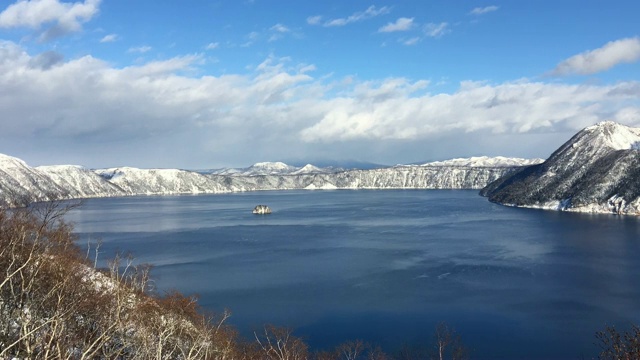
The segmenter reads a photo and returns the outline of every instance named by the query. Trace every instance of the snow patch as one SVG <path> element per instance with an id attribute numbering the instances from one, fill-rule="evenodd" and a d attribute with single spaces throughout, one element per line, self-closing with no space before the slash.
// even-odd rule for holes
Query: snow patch
<path id="1" fill-rule="evenodd" d="M 34 168 L 41 171 L 50 172 L 63 172 L 71 170 L 86 170 L 86 168 L 82 166 L 78 165 L 48 165 L 44 166 L 38 166 Z"/>
<path id="2" fill-rule="evenodd" d="M 458 158 L 442 161 L 431 162 L 420 165 L 421 166 L 435 166 L 439 167 L 446 166 L 471 167 L 504 167 L 525 166 L 538 164 L 544 162 L 544 159 L 540 159 L 538 158 L 534 159 L 512 158 L 499 156 L 497 157 L 492 157 L 482 156 L 480 157 Z"/>
<path id="3" fill-rule="evenodd" d="M 598 137 L 602 137 L 602 145 L 605 145 L 615 150 L 625 150 L 632 149 L 636 150 L 640 149 L 640 129 L 630 127 L 610 121 L 605 121 L 589 127 L 585 129 L 594 136 Z"/>
<path id="4" fill-rule="evenodd" d="M 338 187 L 330 183 L 326 183 L 321 185 L 322 186 L 316 186 L 316 185 L 312 183 L 305 187 L 304 189 L 309 190 L 334 190 L 338 189 Z"/>
<path id="5" fill-rule="evenodd" d="M 321 168 L 308 163 L 302 167 L 291 166 L 281 162 L 259 162 L 247 168 L 226 168 L 203 172 L 214 175 L 237 176 L 250 176 L 273 175 L 292 175 L 313 174 L 328 173 L 335 172 L 335 169 L 331 168 Z"/>
<path id="6" fill-rule="evenodd" d="M 303 167 L 299 169 L 292 172 L 290 173 L 293 175 L 318 173 L 327 172 L 322 169 L 310 164 L 308 164 Z"/>

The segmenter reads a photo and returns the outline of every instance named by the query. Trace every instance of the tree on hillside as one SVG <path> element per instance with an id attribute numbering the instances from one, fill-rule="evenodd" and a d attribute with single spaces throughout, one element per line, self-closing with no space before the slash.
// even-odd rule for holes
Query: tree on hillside
<path id="1" fill-rule="evenodd" d="M 436 326 L 435 333 L 435 347 L 436 355 L 431 357 L 440 360 L 449 359 L 456 360 L 468 359 L 468 351 L 462 343 L 460 336 L 456 333 L 454 329 L 450 327 L 445 323 L 441 322 Z"/>
<path id="2" fill-rule="evenodd" d="M 224 323 L 229 316 L 227 312 L 219 316 L 205 315 L 193 298 L 174 293 L 163 297 L 153 296 L 146 292 L 149 278 L 148 267 L 135 265 L 131 258 L 115 257 L 106 271 L 98 271 L 81 253 L 71 227 L 62 217 L 72 204 L 52 202 L 32 205 L 25 208 L 0 211 L 0 358 L 59 359 L 220 359 L 224 360 L 236 358 L 236 333 Z"/>
<path id="3" fill-rule="evenodd" d="M 291 329 L 266 325 L 260 334 L 254 333 L 256 341 L 260 349 L 264 358 L 271 360 L 304 360 L 308 358 L 308 346 L 299 338 L 294 336 Z"/>

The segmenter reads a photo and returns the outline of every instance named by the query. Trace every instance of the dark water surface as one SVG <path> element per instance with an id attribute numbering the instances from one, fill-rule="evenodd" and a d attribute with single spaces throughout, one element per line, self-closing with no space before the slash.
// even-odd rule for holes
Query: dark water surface
<path id="1" fill-rule="evenodd" d="M 103 239 L 103 259 L 113 255 L 116 250 L 133 253 L 139 261 L 155 265 L 152 274 L 160 291 L 175 288 L 187 294 L 199 293 L 201 305 L 216 312 L 228 307 L 234 314 L 230 320 L 247 337 L 264 323 L 291 326 L 315 348 L 331 347 L 348 339 L 363 339 L 380 345 L 392 353 L 403 344 L 429 344 L 436 323 L 444 321 L 455 328 L 475 358 L 591 358 L 597 355 L 594 333 L 610 323 L 624 328 L 632 322 L 640 323 L 640 219 L 634 217 L 574 214 L 511 208 L 492 204 L 472 191 L 449 190 L 287 191 L 191 196 L 140 197 L 88 200 L 83 207 L 69 214 L 84 245 L 89 240 Z M 251 211 L 256 204 L 267 204 L 274 210 L 272 215 L 253 215 Z"/>

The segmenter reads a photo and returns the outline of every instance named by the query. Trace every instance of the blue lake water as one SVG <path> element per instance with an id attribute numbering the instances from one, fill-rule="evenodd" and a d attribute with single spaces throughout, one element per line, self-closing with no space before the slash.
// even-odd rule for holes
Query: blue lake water
<path id="1" fill-rule="evenodd" d="M 200 296 L 200 305 L 216 312 L 228 307 L 234 314 L 230 320 L 246 337 L 266 323 L 291 327 L 315 349 L 331 347 L 349 339 L 365 339 L 393 353 L 403 345 L 428 345 L 436 324 L 443 321 L 455 328 L 475 358 L 592 358 L 598 354 L 594 333 L 610 323 L 623 328 L 632 323 L 640 323 L 640 219 L 635 217 L 575 214 L 505 207 L 490 203 L 473 191 L 449 190 L 341 190 L 337 191 L 289 191 L 190 196 L 139 197 L 89 200 L 67 217 L 74 222 L 82 244 L 102 238 L 101 258 L 106 259 L 118 251 L 133 253 L 139 261 L 154 264 L 152 273 L 159 291 L 174 289 Z M 251 211 L 256 204 L 268 204 L 273 210 L 272 215 L 253 215 Z"/>

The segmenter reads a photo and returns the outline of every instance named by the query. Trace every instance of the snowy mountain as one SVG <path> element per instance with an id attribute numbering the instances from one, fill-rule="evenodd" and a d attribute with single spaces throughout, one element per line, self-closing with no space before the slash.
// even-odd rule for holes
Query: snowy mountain
<path id="1" fill-rule="evenodd" d="M 142 169 L 127 167 L 122 168 L 100 169 L 94 171 L 101 177 L 121 189 L 127 195 L 183 194 L 215 193 L 230 192 L 227 187 L 208 176 L 196 172 L 174 169 Z"/>
<path id="2" fill-rule="evenodd" d="M 454 161 L 456 165 L 419 166 L 401 165 L 393 167 L 368 170 L 348 170 L 338 171 L 332 168 L 320 168 L 310 165 L 298 168 L 281 163 L 258 163 L 242 171 L 220 174 L 171 169 L 142 169 L 127 167 L 92 170 L 72 165 L 31 167 L 19 159 L 0 154 L 0 206 L 13 206 L 17 198 L 21 202 L 60 199 L 146 195 L 217 193 L 265 190 L 322 189 L 479 189 L 519 167 L 510 164 L 520 164 L 522 160 L 506 159 L 484 159 L 483 166 L 474 166 L 471 160 Z"/>
<path id="3" fill-rule="evenodd" d="M 48 200 L 47 194 L 51 192 L 68 196 L 62 187 L 60 187 L 47 176 L 36 169 L 29 167 L 23 160 L 9 156 L 0 154 L 0 192 L 2 196 L 1 206 L 21 205 L 27 202 L 36 200 Z"/>
<path id="4" fill-rule="evenodd" d="M 544 162 L 544 159 L 533 159 L 509 158 L 500 156 L 496 157 L 492 157 L 482 156 L 483 157 L 458 158 L 444 161 L 428 162 L 419 166 L 447 166 L 470 167 L 506 167 L 525 166 L 532 165 Z"/>
<path id="5" fill-rule="evenodd" d="M 335 171 L 335 170 L 331 168 L 320 168 L 310 164 L 308 164 L 290 173 L 293 175 L 304 174 L 330 173 Z"/>
<path id="6" fill-rule="evenodd" d="M 93 197 L 118 196 L 124 194 L 117 186 L 105 180 L 92 171 L 78 166 L 68 165 L 33 167 L 28 166 L 24 161 L 0 153 L 0 206 L 22 205 L 35 201 L 44 201 L 56 199 L 86 198 Z"/>
<path id="7" fill-rule="evenodd" d="M 264 190 L 322 189 L 478 189 L 493 202 L 509 205 L 575 211 L 640 214 L 640 130 L 611 122 L 603 122 L 580 131 L 546 160 L 496 157 L 477 157 L 365 170 L 339 170 L 332 168 L 320 168 L 309 164 L 302 167 L 291 166 L 280 162 L 255 164 L 247 168 L 207 173 L 174 169 L 141 169 L 126 167 L 94 170 L 72 165 L 31 167 L 18 158 L 0 154 L 0 207 L 14 206 L 33 201 L 60 199 L 146 195 L 215 193 Z"/>
<path id="8" fill-rule="evenodd" d="M 246 168 L 228 168 L 202 172 L 206 174 L 218 175 L 241 176 L 275 175 L 291 175 L 317 173 L 328 173 L 337 171 L 333 168 L 322 168 L 309 164 L 302 167 L 291 166 L 281 162 L 260 162 Z"/>
<path id="9" fill-rule="evenodd" d="M 586 212 L 612 212 L 630 214 L 640 214 L 640 130 L 612 122 L 604 122 L 588 127 L 578 133 L 551 155 L 544 163 L 523 168 L 488 185 L 481 193 L 494 202 L 509 205 Z"/>
<path id="10" fill-rule="evenodd" d="M 298 169 L 281 162 L 260 162 L 253 165 L 248 169 L 248 173 L 242 175 L 275 175 L 288 174 Z"/>
<path id="11" fill-rule="evenodd" d="M 46 176 L 67 194 L 71 198 L 83 198 L 113 196 L 118 196 L 122 193 L 122 189 L 112 182 L 107 181 L 96 173 L 91 170 L 79 166 L 71 165 L 59 165 L 55 166 L 44 166 L 36 167 L 35 170 Z"/>

